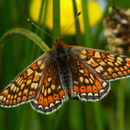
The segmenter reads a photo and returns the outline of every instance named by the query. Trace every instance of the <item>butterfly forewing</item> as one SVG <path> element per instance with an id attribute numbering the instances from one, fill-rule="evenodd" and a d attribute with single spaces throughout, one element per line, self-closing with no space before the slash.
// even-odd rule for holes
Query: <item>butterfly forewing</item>
<path id="1" fill-rule="evenodd" d="M 58 72 L 57 67 L 54 63 L 51 63 L 51 60 L 50 63 L 49 61 L 45 72 L 44 75 L 41 80 L 41 89 L 39 95 L 36 99 L 31 102 L 32 107 L 37 111 L 41 113 L 49 114 L 50 113 L 58 109 L 63 103 L 67 98 L 67 95 L 65 95 L 66 93 L 63 89 L 62 85 L 60 81 L 60 76 Z"/>
<path id="2" fill-rule="evenodd" d="M 123 78 L 128 77 L 130 76 L 130 58 L 117 54 L 112 53 L 104 51 L 93 49 L 89 49 L 81 47 L 75 47 L 71 50 L 73 50 L 76 56 L 80 58 L 81 61 L 92 69 L 100 78 L 105 80 L 107 81 L 111 81 Z"/>
<path id="3" fill-rule="evenodd" d="M 11 82 L 0 94 L 0 106 L 5 107 L 14 107 L 20 104 L 22 104 L 26 102 L 28 102 L 34 99 L 37 95 L 40 89 L 40 81 L 42 76 L 44 72 L 45 64 L 47 60 L 47 55 L 44 54 L 37 59 L 21 73 L 13 80 Z"/>
<path id="4" fill-rule="evenodd" d="M 102 79 L 96 75 L 97 74 L 93 72 L 95 71 L 91 71 L 86 64 L 82 63 L 78 58 L 76 59 L 77 58 L 73 59 L 73 64 L 69 65 L 71 66 L 71 70 L 73 82 L 73 97 L 76 98 L 76 97 L 82 100 L 89 101 L 96 101 L 103 98 L 109 91 L 110 90 L 110 86 L 108 82 Z"/>

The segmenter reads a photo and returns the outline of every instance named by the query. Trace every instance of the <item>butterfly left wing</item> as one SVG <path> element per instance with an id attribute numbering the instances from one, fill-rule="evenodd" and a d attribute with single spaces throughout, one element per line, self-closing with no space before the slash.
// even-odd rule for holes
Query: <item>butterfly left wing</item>
<path id="1" fill-rule="evenodd" d="M 36 99 L 34 99 L 31 103 L 32 108 L 37 111 L 41 113 L 48 114 L 49 114 L 55 111 L 60 108 L 67 99 L 67 96 L 65 90 L 64 90 L 60 80 L 60 76 L 58 72 L 57 67 L 54 63 L 51 63 L 51 60 L 50 63 L 49 61 L 45 72 L 44 75 L 41 80 L 41 89 L 39 93 L 39 94 Z"/>
<path id="2" fill-rule="evenodd" d="M 130 58 L 127 57 L 122 55 L 116 54 L 109 52 L 100 50 L 84 48 L 85 47 L 72 47 L 72 54 L 74 55 L 84 63 L 94 70 L 97 75 L 99 75 L 100 78 L 105 80 L 107 81 L 111 81 L 123 78 L 129 77 L 130 75 Z"/>
<path id="3" fill-rule="evenodd" d="M 15 107 L 19 105 L 24 103 L 29 102 L 35 98 L 36 98 L 37 95 L 39 91 L 40 87 L 39 88 L 40 82 L 40 80 L 42 76 L 45 66 L 47 59 L 47 54 L 44 54 L 37 59 L 22 72 L 16 76 L 17 77 L 13 80 L 11 82 L 5 89 L 0 92 L 0 106 L 3 107 Z"/>

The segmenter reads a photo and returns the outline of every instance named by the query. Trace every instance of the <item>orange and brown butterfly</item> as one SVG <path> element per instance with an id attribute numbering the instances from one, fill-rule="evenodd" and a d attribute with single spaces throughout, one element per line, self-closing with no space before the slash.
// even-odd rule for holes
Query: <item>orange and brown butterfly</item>
<path id="1" fill-rule="evenodd" d="M 71 98 L 76 99 L 87 101 L 97 101 L 101 99 L 106 95 L 107 95 L 110 89 L 110 81 L 116 80 L 130 76 L 130 58 L 117 54 L 113 54 L 113 53 L 100 50 L 93 49 L 89 49 L 84 47 L 76 46 L 68 46 L 63 43 L 60 38 L 57 38 L 55 43 L 51 50 L 47 52 L 38 58 L 13 80 L 0 94 L 0 106 L 9 108 L 10 107 L 15 107 L 21 104 L 29 102 L 34 109 L 40 113 L 49 114 L 54 111 L 61 107 L 64 102 Z"/>

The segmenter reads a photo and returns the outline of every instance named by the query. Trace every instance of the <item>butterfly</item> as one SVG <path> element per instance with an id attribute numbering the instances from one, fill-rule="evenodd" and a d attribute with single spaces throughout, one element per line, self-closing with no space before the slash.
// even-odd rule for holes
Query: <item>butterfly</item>
<path id="1" fill-rule="evenodd" d="M 42 55 L 37 59 L 23 71 L 19 74 L 16 77 L 5 89 L 1 91 L 0 96 L 0 106 L 9 108 L 10 107 L 15 107 L 22 104 L 27 103 L 27 102 L 31 104 L 32 108 L 38 112 L 46 114 L 50 114 L 50 113 L 55 111 L 61 107 L 64 102 L 70 99 L 77 99 L 87 101 L 96 101 L 100 100 L 107 95 L 111 87 L 109 82 L 111 81 L 123 78 L 130 76 L 130 58 L 122 55 L 116 54 L 109 52 L 77 46 L 69 46 L 64 44 L 60 38 L 56 38 L 56 41 L 54 45 L 51 50 Z"/>

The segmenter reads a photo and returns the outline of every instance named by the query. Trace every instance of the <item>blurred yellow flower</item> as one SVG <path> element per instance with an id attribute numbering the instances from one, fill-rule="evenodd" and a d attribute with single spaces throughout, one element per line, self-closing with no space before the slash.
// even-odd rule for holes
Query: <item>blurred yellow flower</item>
<path id="1" fill-rule="evenodd" d="M 73 7 L 72 2 L 71 0 L 61 0 L 60 3 L 60 11 L 61 11 L 60 13 L 61 17 L 60 15 L 61 25 L 61 33 L 63 34 L 65 33 L 70 34 L 74 34 L 75 32 L 75 26 L 74 26 L 67 32 L 65 32 L 66 30 L 74 21 Z M 95 1 L 89 1 L 87 2 L 86 2 L 88 9 L 89 22 L 91 27 L 92 27 L 99 21 L 102 16 L 102 11 L 100 5 Z M 43 0 L 33 0 L 30 7 L 30 14 L 33 20 L 37 22 L 38 20 L 39 15 L 40 11 L 41 1 Z M 52 29 L 53 24 L 53 20 L 52 17 L 53 19 L 52 8 L 52 0 L 48 0 L 48 4 L 47 9 L 46 19 L 45 23 L 48 28 Z M 81 30 L 81 32 L 84 32 L 83 21 L 83 19 L 82 14 L 79 17 L 80 24 Z M 76 0 L 77 6 L 78 11 L 80 11 L 82 12 L 81 1 L 82 0 Z"/>

